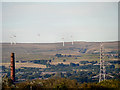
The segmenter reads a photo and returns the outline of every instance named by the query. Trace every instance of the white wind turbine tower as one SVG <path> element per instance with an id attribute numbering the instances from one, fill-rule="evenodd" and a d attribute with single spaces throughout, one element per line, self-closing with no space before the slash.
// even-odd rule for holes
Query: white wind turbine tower
<path id="1" fill-rule="evenodd" d="M 72 46 L 74 43 L 73 44 L 72 34 L 71 36 L 72 42 Z"/>
<path id="2" fill-rule="evenodd" d="M 11 35 L 10 40 L 11 46 L 13 42 L 12 41 L 12 37 Z"/>
<path id="3" fill-rule="evenodd" d="M 40 38 L 40 34 L 38 34 L 39 40 Z M 40 44 L 40 39 L 39 42 Z"/>
<path id="4" fill-rule="evenodd" d="M 13 41 L 16 46 L 16 40 L 15 42 L 16 35 L 13 35 L 14 39 L 14 41 Z"/>
<path id="5" fill-rule="evenodd" d="M 64 45 L 64 38 L 62 38 L 63 42 L 63 47 Z"/>

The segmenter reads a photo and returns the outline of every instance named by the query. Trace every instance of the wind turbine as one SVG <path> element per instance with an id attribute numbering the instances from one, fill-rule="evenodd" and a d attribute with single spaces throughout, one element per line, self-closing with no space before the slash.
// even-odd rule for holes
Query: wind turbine
<path id="1" fill-rule="evenodd" d="M 40 34 L 36 35 L 40 38 Z"/>
<path id="2" fill-rule="evenodd" d="M 62 38 L 63 42 L 63 47 L 64 45 L 64 37 Z"/>
<path id="3" fill-rule="evenodd" d="M 16 46 L 16 41 L 14 39 L 14 43 Z M 16 38 L 16 35 L 13 35 L 14 38 Z"/>
<path id="4" fill-rule="evenodd" d="M 11 39 L 10 42 L 12 46 L 12 35 L 10 38 Z"/>
<path id="5" fill-rule="evenodd" d="M 16 43 L 14 39 L 15 37 L 16 39 L 16 35 L 13 35 L 9 38 L 11 38 L 11 45 L 14 44 L 16 45 Z"/>
<path id="6" fill-rule="evenodd" d="M 72 44 L 73 45 L 74 44 L 73 41 L 72 39 Z M 72 36 L 71 34 L 71 40 L 72 38 Z"/>

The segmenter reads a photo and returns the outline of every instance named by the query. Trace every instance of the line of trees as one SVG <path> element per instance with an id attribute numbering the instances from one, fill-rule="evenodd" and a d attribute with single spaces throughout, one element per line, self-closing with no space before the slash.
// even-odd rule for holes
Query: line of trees
<path id="1" fill-rule="evenodd" d="M 77 80 L 72 80 L 65 78 L 61 78 L 57 77 L 44 80 L 37 79 L 35 80 L 22 82 L 20 83 L 16 83 L 16 84 L 6 77 L 4 77 L 2 83 L 3 87 L 2 85 L 2 90 L 10 89 L 14 88 L 15 89 L 19 89 L 23 90 L 24 89 L 28 90 L 32 89 L 33 90 L 46 89 L 53 88 L 59 90 L 59 89 L 64 90 L 71 89 L 69 88 L 74 89 L 84 89 L 84 90 L 88 89 L 93 90 L 103 89 L 112 90 L 110 89 L 114 90 L 112 89 L 119 90 L 120 88 L 120 81 L 118 80 L 113 79 L 111 80 L 106 80 L 99 83 L 83 83 L 81 84 L 76 81 Z"/>

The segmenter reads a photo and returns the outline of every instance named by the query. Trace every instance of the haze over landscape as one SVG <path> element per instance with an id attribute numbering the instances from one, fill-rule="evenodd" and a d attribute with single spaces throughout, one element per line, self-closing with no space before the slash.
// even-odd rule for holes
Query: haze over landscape
<path id="1" fill-rule="evenodd" d="M 2 89 L 24 89 L 28 90 L 50 89 L 54 88 L 58 90 L 64 90 L 72 88 L 77 89 L 86 89 L 90 88 L 91 90 L 104 89 L 108 90 L 112 88 L 116 90 L 120 88 L 120 64 L 119 57 L 120 59 L 119 50 L 120 48 L 118 38 L 118 3 L 116 2 L 55 2 L 3 2 L 2 5 L 2 39 L 0 42 L 2 52 L 2 56 L 0 66 L 0 77 L 3 79 L 0 82 Z"/>

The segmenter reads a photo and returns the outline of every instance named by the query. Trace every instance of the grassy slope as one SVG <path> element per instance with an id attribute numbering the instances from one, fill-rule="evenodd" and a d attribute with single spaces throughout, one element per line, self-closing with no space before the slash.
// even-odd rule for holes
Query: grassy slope
<path id="1" fill-rule="evenodd" d="M 16 54 L 16 60 L 36 60 L 47 59 L 47 60 L 55 58 L 55 61 L 63 61 L 61 60 L 66 59 L 70 61 L 74 61 L 89 60 L 99 60 L 99 54 L 97 55 L 90 54 L 94 52 L 94 51 L 99 52 L 99 44 L 101 43 L 97 42 L 75 42 L 72 46 L 70 42 L 66 42 L 64 47 L 63 48 L 62 43 L 53 43 L 53 44 L 51 43 L 47 44 L 49 43 L 44 44 L 43 42 L 43 44 L 31 43 L 19 43 L 16 45 L 11 45 L 7 43 L 4 43 L 2 48 L 3 49 L 2 52 L 3 55 L 1 56 L 3 57 L 2 60 L 4 62 L 9 62 L 10 60 L 10 54 L 11 52 L 15 52 Z M 105 52 L 116 51 L 117 51 L 118 47 L 118 43 L 116 42 L 104 42 L 106 43 L 102 43 L 104 44 Z M 77 55 L 83 56 L 81 57 L 77 57 L 79 58 L 75 60 L 73 56 L 73 58 L 56 58 L 53 56 L 57 53 L 60 53 L 70 55 L 68 54 Z M 82 49 L 86 49 L 87 51 L 85 53 L 79 52 Z"/>

